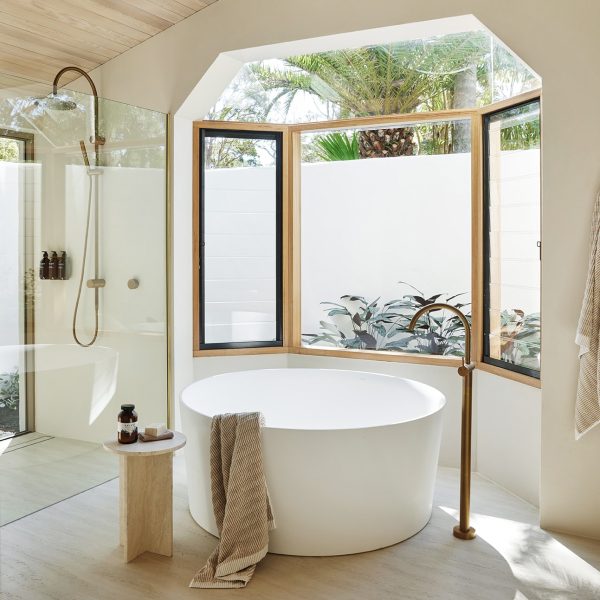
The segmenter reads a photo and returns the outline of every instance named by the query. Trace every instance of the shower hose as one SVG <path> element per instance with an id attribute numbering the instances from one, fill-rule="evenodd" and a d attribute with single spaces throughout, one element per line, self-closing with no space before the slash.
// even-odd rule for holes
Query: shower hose
<path id="1" fill-rule="evenodd" d="M 81 298 L 86 265 L 88 242 L 94 191 L 94 176 L 88 172 L 89 186 L 87 213 L 85 232 L 84 245 L 82 255 L 82 265 L 79 280 L 77 296 L 73 315 L 72 332 L 74 340 L 79 346 L 86 347 L 92 346 L 95 342 L 98 336 L 99 320 L 99 289 L 94 286 L 95 320 L 95 327 L 92 339 L 88 342 L 83 342 L 78 338 L 77 331 L 77 318 L 79 306 Z M 97 279 L 98 265 L 98 219 L 97 200 L 96 204 L 94 241 L 95 279 Z"/>

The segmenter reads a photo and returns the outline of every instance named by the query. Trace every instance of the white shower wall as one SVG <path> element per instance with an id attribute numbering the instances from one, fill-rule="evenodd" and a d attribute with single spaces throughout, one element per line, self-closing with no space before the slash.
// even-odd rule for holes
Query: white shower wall
<path id="1" fill-rule="evenodd" d="M 75 345 L 71 331 L 73 314 L 82 259 L 89 179 L 83 166 L 69 165 L 55 171 L 55 181 L 64 183 L 64 195 L 44 194 L 46 222 L 38 250 L 66 250 L 68 257 L 68 281 L 39 281 L 40 294 L 36 304 L 36 344 L 52 344 L 36 355 L 36 377 L 35 430 L 46 434 L 98 442 L 115 436 L 117 415 L 121 403 L 135 403 L 141 423 L 166 422 L 167 410 L 166 265 L 166 186 L 164 169 L 147 168 L 105 167 L 99 177 L 99 277 L 106 279 L 106 287 L 100 290 L 100 332 L 94 347 L 84 348 Z M 93 224 L 92 220 L 83 292 L 78 317 L 78 336 L 85 342 L 92 338 L 94 318 L 94 292 L 86 287 L 85 281 L 93 276 Z M 133 290 L 128 287 L 128 279 L 138 279 L 139 287 Z M 52 368 L 62 363 L 62 369 Z"/>

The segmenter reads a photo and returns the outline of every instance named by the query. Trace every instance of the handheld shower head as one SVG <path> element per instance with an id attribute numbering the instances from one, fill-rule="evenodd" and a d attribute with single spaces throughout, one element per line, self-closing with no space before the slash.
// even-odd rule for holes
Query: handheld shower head
<path id="1" fill-rule="evenodd" d="M 85 166 L 89 169 L 90 168 L 90 164 L 84 140 L 80 140 L 80 146 Z"/>

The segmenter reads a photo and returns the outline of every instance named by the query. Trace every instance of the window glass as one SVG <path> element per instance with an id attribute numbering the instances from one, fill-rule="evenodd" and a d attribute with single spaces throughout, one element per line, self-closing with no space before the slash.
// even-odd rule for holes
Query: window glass
<path id="1" fill-rule="evenodd" d="M 534 376 L 539 376 L 540 368 L 540 110 L 539 100 L 495 113 L 486 118 L 485 135 L 486 172 L 485 177 L 486 223 L 485 233 L 486 237 L 486 286 L 484 292 L 484 361 Z"/>
<path id="2" fill-rule="evenodd" d="M 385 43 L 270 59 L 245 64 L 221 95 L 206 117 L 213 120 L 292 123 L 331 120 L 345 118 L 423 112 L 459 108 L 474 108 L 512 97 L 541 86 L 540 77 L 485 28 L 443 35 L 434 35 Z"/>
<path id="3" fill-rule="evenodd" d="M 464 329 L 457 318 L 449 313 L 435 312 L 423 317 L 413 333 L 406 328 L 420 306 L 438 301 L 449 302 L 470 316 L 471 264 L 471 164 L 469 119 L 356 131 L 334 131 L 302 135 L 301 204 L 301 324 L 304 346 L 416 353 L 433 355 L 460 356 L 464 353 Z"/>
<path id="4" fill-rule="evenodd" d="M 281 280 L 280 271 L 281 237 L 280 225 L 281 211 L 281 134 L 203 130 L 202 139 L 201 208 L 201 348 L 272 345 L 281 345 Z"/>

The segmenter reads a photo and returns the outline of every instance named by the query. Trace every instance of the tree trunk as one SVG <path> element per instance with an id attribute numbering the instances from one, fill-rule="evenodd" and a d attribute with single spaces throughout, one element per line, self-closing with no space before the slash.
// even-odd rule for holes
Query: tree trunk
<path id="1" fill-rule="evenodd" d="M 359 131 L 359 148 L 360 158 L 376 158 L 402 156 L 406 156 L 416 154 L 416 144 L 414 140 L 414 132 L 408 128 L 391 128 L 389 129 L 363 130 Z"/>
<path id="2" fill-rule="evenodd" d="M 453 108 L 472 108 L 476 106 L 477 83 L 476 65 L 472 65 L 464 70 L 459 72 L 456 76 L 454 84 Z M 471 147 L 471 123 L 462 121 L 453 124 L 452 149 L 453 153 L 469 152 Z"/>

